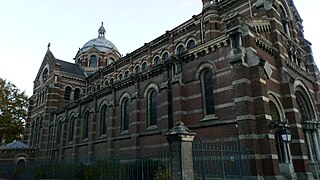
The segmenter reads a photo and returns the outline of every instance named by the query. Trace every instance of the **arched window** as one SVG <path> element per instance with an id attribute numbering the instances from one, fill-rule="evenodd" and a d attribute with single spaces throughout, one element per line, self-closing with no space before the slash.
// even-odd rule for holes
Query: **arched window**
<path id="1" fill-rule="evenodd" d="M 309 97 L 306 92 L 306 91 L 303 90 L 303 88 L 298 87 L 299 91 L 296 91 L 296 100 L 298 107 L 300 118 L 303 125 L 303 129 L 305 136 L 306 146 L 307 144 L 308 158 L 310 162 L 311 163 L 320 162 L 320 151 L 319 142 L 320 142 L 318 129 L 314 126 L 315 116 L 314 110 Z"/>
<path id="2" fill-rule="evenodd" d="M 112 78 L 110 78 L 109 83 L 111 86 L 114 82 L 114 79 Z"/>
<path id="3" fill-rule="evenodd" d="M 97 90 L 98 92 L 101 88 L 100 84 L 98 84 L 97 86 Z"/>
<path id="4" fill-rule="evenodd" d="M 60 145 L 61 137 L 62 132 L 63 134 L 62 129 L 62 122 L 60 121 L 59 120 L 57 128 L 56 143 L 58 145 Z"/>
<path id="5" fill-rule="evenodd" d="M 206 114 L 209 115 L 215 114 L 214 104 L 213 87 L 213 82 L 212 75 L 213 77 L 212 71 L 208 70 L 206 70 L 203 75 L 203 81 L 202 79 L 203 85 L 203 94 L 205 105 L 204 104 L 205 108 Z"/>
<path id="6" fill-rule="evenodd" d="M 141 69 L 140 71 L 140 66 L 136 66 L 135 69 L 135 73 L 140 73 Z"/>
<path id="7" fill-rule="evenodd" d="M 154 65 L 158 65 L 160 62 L 160 57 L 158 56 L 157 55 L 154 59 Z"/>
<path id="8" fill-rule="evenodd" d="M 89 128 L 89 115 L 90 117 L 89 111 L 86 111 L 84 114 L 83 129 L 83 139 L 84 139 L 88 138 Z"/>
<path id="9" fill-rule="evenodd" d="M 149 93 L 148 102 L 148 126 L 153 126 L 157 125 L 157 99 L 158 93 L 154 90 L 153 90 Z"/>
<path id="10" fill-rule="evenodd" d="M 105 105 L 103 105 L 101 109 L 100 116 L 100 136 L 106 134 L 106 130 L 107 116 L 107 106 Z"/>
<path id="11" fill-rule="evenodd" d="M 129 71 L 125 71 L 124 77 L 127 78 L 129 77 Z"/>
<path id="12" fill-rule="evenodd" d="M 187 44 L 187 48 L 188 50 L 194 48 L 195 46 L 196 45 L 194 40 L 192 39 L 193 40 L 189 40 Z"/>
<path id="13" fill-rule="evenodd" d="M 79 88 L 75 88 L 74 93 L 74 100 L 78 100 L 80 97 L 80 89 Z"/>
<path id="14" fill-rule="evenodd" d="M 145 61 L 142 65 L 142 71 L 147 71 L 147 63 Z"/>
<path id="15" fill-rule="evenodd" d="M 121 119 L 122 119 L 121 123 L 122 131 L 125 131 L 129 129 L 129 100 L 130 99 L 126 98 L 122 101 L 121 110 Z"/>
<path id="16" fill-rule="evenodd" d="M 165 52 L 162 56 L 163 61 L 165 61 L 169 60 L 169 53 L 167 52 Z"/>
<path id="17" fill-rule="evenodd" d="M 177 54 L 181 54 L 185 52 L 185 49 L 183 45 L 179 45 L 177 48 Z"/>
<path id="18" fill-rule="evenodd" d="M 64 100 L 70 101 L 71 94 L 72 88 L 70 86 L 66 86 L 68 87 L 65 87 L 64 98 Z"/>
<path id="19" fill-rule="evenodd" d="M 69 134 L 68 138 L 69 136 L 68 141 L 71 142 L 73 141 L 74 128 L 74 124 L 75 118 L 72 116 L 69 121 Z"/>
<path id="20" fill-rule="evenodd" d="M 97 56 L 93 55 L 91 55 L 90 58 L 90 67 L 97 67 Z"/>
<path id="21" fill-rule="evenodd" d="M 42 75 L 42 79 L 43 83 L 47 80 L 48 74 L 48 69 L 47 68 L 43 71 Z"/>
<path id="22" fill-rule="evenodd" d="M 278 159 L 280 164 L 283 163 L 290 163 L 290 159 L 289 150 L 287 143 L 282 140 L 280 133 L 281 129 L 278 129 L 276 133 L 275 131 L 275 138 L 277 151 Z M 276 105 L 273 101 L 270 100 L 269 103 L 270 113 L 273 122 L 282 122 L 280 114 Z"/>
<path id="23" fill-rule="evenodd" d="M 123 74 L 119 74 L 118 79 L 121 80 L 123 79 Z"/>

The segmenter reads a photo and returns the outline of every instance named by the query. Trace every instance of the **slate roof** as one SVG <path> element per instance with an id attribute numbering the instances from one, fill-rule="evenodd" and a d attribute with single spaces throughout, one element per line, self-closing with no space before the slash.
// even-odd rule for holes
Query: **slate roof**
<path id="1" fill-rule="evenodd" d="M 60 69 L 61 71 L 76 75 L 83 77 L 86 77 L 86 75 L 79 65 L 77 64 L 72 63 L 65 61 L 57 59 L 55 59 L 57 64 L 58 62 L 60 65 Z"/>

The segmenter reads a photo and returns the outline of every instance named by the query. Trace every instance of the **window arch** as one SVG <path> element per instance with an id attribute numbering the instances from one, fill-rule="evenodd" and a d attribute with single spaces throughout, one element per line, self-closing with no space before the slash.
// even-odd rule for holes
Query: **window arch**
<path id="1" fill-rule="evenodd" d="M 310 163 L 319 162 L 320 162 L 320 150 L 319 143 L 320 141 L 319 137 L 319 133 L 317 125 L 318 123 L 312 103 L 311 99 L 306 90 L 307 88 L 303 86 L 304 85 L 300 82 L 301 85 L 296 86 L 296 100 L 298 108 L 299 114 L 303 129 L 308 153 L 308 158 L 310 162 Z M 299 81 L 294 83 L 299 84 Z"/>
<path id="2" fill-rule="evenodd" d="M 128 78 L 129 76 L 129 71 L 127 71 L 129 70 L 125 71 L 124 76 L 124 78 Z"/>
<path id="3" fill-rule="evenodd" d="M 178 47 L 177 45 L 177 54 L 181 54 L 185 52 L 185 48 L 181 43 Z"/>
<path id="4" fill-rule="evenodd" d="M 80 88 L 75 88 L 74 93 L 74 100 L 78 100 L 80 97 Z"/>
<path id="5" fill-rule="evenodd" d="M 204 70 L 202 78 L 202 83 L 203 95 L 205 114 L 207 115 L 211 115 L 215 114 L 214 103 L 213 85 L 213 77 L 212 79 L 213 74 L 211 70 L 207 69 L 208 70 Z"/>
<path id="6" fill-rule="evenodd" d="M 142 71 L 147 71 L 148 67 L 147 62 L 144 62 L 142 65 Z"/>
<path id="7" fill-rule="evenodd" d="M 88 138 L 89 130 L 89 118 L 90 114 L 89 111 L 86 111 L 84 114 L 83 129 L 83 139 L 84 139 Z"/>
<path id="8" fill-rule="evenodd" d="M 135 73 L 140 73 L 141 71 L 140 66 L 138 64 L 135 68 Z"/>
<path id="9" fill-rule="evenodd" d="M 123 74 L 121 74 L 123 73 L 119 74 L 118 79 L 120 82 L 123 78 Z"/>
<path id="10" fill-rule="evenodd" d="M 114 82 L 114 79 L 112 78 L 110 78 L 109 83 L 111 86 Z"/>
<path id="11" fill-rule="evenodd" d="M 277 127 L 275 134 L 276 149 L 277 149 L 278 160 L 280 164 L 286 163 L 290 163 L 291 162 L 290 153 L 290 148 L 288 148 L 288 144 L 285 142 L 283 142 L 283 141 L 280 134 L 281 128 Z M 270 115 L 272 119 L 272 122 L 277 123 L 284 121 L 283 116 L 282 118 L 282 113 L 280 113 L 277 103 L 273 100 L 271 100 L 276 98 L 273 98 L 269 100 L 269 103 Z"/>
<path id="12" fill-rule="evenodd" d="M 164 52 L 162 56 L 163 61 L 168 61 L 169 59 L 169 53 L 168 52 Z"/>
<path id="13" fill-rule="evenodd" d="M 69 136 L 68 141 L 71 142 L 73 141 L 74 127 L 75 120 L 74 116 L 70 116 L 72 117 L 69 119 Z"/>
<path id="14" fill-rule="evenodd" d="M 187 44 L 187 48 L 188 50 L 194 48 L 196 44 L 195 42 L 196 41 L 192 39 L 190 40 L 189 40 Z"/>
<path id="15" fill-rule="evenodd" d="M 97 67 L 97 56 L 95 55 L 91 55 L 90 58 L 90 65 L 88 66 L 93 67 Z"/>
<path id="16" fill-rule="evenodd" d="M 100 136 L 106 134 L 107 117 L 107 105 L 103 105 L 100 112 L 100 125 L 99 123 L 100 127 Z"/>
<path id="17" fill-rule="evenodd" d="M 120 130 L 125 131 L 129 129 L 129 100 L 130 99 L 126 98 L 122 100 L 121 107 L 121 127 L 122 129 Z"/>
<path id="18" fill-rule="evenodd" d="M 66 86 L 68 87 L 65 87 L 64 98 L 64 100 L 70 101 L 72 89 L 70 86 Z"/>
<path id="19" fill-rule="evenodd" d="M 158 56 L 156 56 L 153 61 L 154 63 L 154 65 L 158 65 L 160 62 L 160 57 Z"/>
<path id="20" fill-rule="evenodd" d="M 157 108 L 158 110 L 157 103 L 157 98 L 158 94 L 156 90 L 152 89 L 154 90 L 150 90 L 148 97 L 148 126 L 156 126 L 157 124 Z"/>
<path id="21" fill-rule="evenodd" d="M 99 85 L 98 83 L 96 87 L 96 88 L 98 92 L 101 88 L 100 83 Z"/>

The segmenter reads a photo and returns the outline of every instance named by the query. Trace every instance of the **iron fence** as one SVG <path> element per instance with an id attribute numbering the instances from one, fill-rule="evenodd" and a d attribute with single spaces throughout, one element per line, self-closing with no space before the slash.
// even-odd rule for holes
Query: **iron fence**
<path id="1" fill-rule="evenodd" d="M 193 142 L 193 163 L 194 169 L 195 179 L 200 180 L 226 179 L 244 179 L 251 175 L 250 160 L 246 158 L 249 153 L 248 148 L 240 146 L 239 141 L 231 142 L 217 142 L 209 143 L 202 140 L 198 142 Z"/>
<path id="2" fill-rule="evenodd" d="M 24 165 L 16 166 L 12 164 L 0 164 L 0 178 L 11 179 L 22 179 L 26 180 L 31 179 L 84 179 L 123 180 L 166 180 L 170 179 L 169 160 L 167 150 L 160 150 L 158 149 L 145 152 L 142 154 L 137 154 L 136 152 L 128 153 L 116 153 L 109 156 L 104 156 L 104 155 L 92 157 L 87 157 L 83 156 L 75 161 L 68 159 L 57 161 L 40 161 L 30 162 Z"/>

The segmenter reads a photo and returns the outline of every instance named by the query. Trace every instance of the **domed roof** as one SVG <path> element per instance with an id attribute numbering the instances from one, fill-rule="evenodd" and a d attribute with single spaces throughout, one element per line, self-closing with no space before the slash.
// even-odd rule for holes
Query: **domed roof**
<path id="1" fill-rule="evenodd" d="M 80 50 L 82 52 L 86 52 L 93 48 L 95 48 L 102 52 L 107 52 L 113 50 L 117 51 L 118 53 L 118 50 L 115 45 L 111 42 L 109 40 L 105 39 L 105 32 L 106 32 L 103 26 L 103 21 L 102 24 L 98 31 L 98 38 L 93 39 L 87 42 Z"/>

